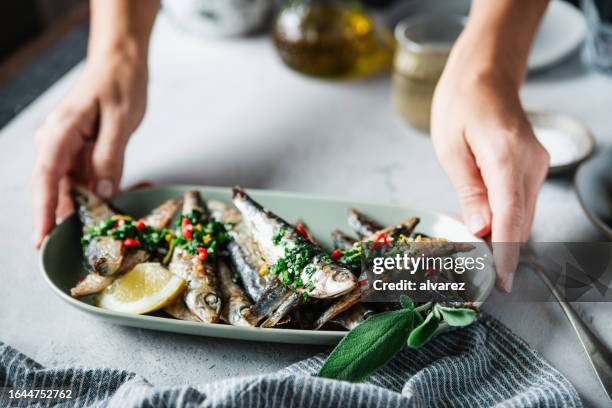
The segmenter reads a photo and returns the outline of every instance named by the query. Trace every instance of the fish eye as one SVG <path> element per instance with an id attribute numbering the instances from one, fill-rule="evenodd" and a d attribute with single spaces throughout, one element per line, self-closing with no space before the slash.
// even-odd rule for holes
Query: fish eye
<path id="1" fill-rule="evenodd" d="M 206 303 L 211 306 L 214 307 L 216 307 L 219 301 L 219 299 L 217 295 L 212 293 L 210 294 L 208 294 L 205 298 Z"/>

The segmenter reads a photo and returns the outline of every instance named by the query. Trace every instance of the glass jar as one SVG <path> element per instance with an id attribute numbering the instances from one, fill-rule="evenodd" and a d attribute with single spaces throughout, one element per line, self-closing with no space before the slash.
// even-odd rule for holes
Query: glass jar
<path id="1" fill-rule="evenodd" d="M 277 16 L 273 32 L 273 40 L 283 62 L 296 71 L 309 75 L 332 78 L 357 76 L 379 70 L 390 65 L 392 56 L 393 40 L 390 33 L 386 33 L 375 23 L 371 17 L 363 12 L 358 2 L 346 0 L 294 0 L 286 3 Z"/>
<path id="2" fill-rule="evenodd" d="M 396 108 L 409 124 L 417 128 L 427 131 L 429 127 L 431 106 L 435 87 L 442 73 L 451 49 L 454 43 L 463 29 L 465 17 L 457 15 L 441 15 L 422 15 L 403 20 L 397 24 L 395 31 L 397 46 L 393 61 L 392 88 L 392 99 Z"/>

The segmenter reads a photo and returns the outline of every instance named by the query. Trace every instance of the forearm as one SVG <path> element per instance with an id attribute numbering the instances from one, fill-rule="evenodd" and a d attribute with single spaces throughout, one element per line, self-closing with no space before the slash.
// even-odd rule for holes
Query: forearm
<path id="1" fill-rule="evenodd" d="M 120 52 L 128 58 L 132 58 L 137 62 L 146 63 L 148 52 L 149 40 L 151 32 L 159 6 L 159 0 L 90 0 L 90 19 L 91 23 L 88 52 L 88 57 L 95 59 L 99 57 L 105 58 L 109 53 Z"/>
<path id="2" fill-rule="evenodd" d="M 539 24 L 548 4 L 548 0 L 473 0 L 468 21 L 466 28 L 458 41 L 452 54 L 460 54 L 460 64 L 468 64 L 474 75 L 504 75 L 518 88 L 524 79 L 530 49 Z"/>

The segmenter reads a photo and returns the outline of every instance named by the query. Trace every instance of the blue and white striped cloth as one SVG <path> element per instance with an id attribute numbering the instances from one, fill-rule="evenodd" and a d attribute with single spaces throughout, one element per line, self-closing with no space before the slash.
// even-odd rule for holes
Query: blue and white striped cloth
<path id="1" fill-rule="evenodd" d="M 328 407 L 493 407 L 582 407 L 580 399 L 571 383 L 524 342 L 498 321 L 485 315 L 469 327 L 450 331 L 437 337 L 424 347 L 416 350 L 406 349 L 387 366 L 362 383 L 350 383 L 314 377 L 326 355 L 319 355 L 290 366 L 274 374 L 238 378 L 191 386 L 169 387 L 151 384 L 137 374 L 114 369 L 91 369 L 71 367 L 45 368 L 7 345 L 0 343 L 0 386 L 4 393 L 0 398 L 0 406 L 28 406 L 26 400 L 8 400 L 8 389 L 39 388 L 70 388 L 74 390 L 72 400 L 37 402 L 38 406 L 71 407 L 193 407 Z"/>

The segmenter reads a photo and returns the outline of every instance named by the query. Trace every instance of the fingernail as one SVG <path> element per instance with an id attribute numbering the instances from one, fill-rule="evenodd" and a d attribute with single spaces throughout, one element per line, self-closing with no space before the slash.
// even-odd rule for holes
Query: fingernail
<path id="1" fill-rule="evenodd" d="M 486 221 L 482 215 L 478 213 L 474 213 L 469 217 L 468 222 L 468 227 L 473 234 L 477 234 L 483 231 L 486 227 Z"/>
<path id="2" fill-rule="evenodd" d="M 113 190 L 113 182 L 107 179 L 103 179 L 97 182 L 96 189 L 97 194 L 105 198 L 109 198 L 112 196 Z"/>
<path id="3" fill-rule="evenodd" d="M 38 231 L 36 229 L 32 231 L 32 239 L 35 245 L 38 245 L 40 239 L 40 235 Z"/>
<path id="4" fill-rule="evenodd" d="M 502 283 L 502 288 L 503 288 L 505 292 L 509 293 L 511 290 L 513 285 L 514 275 L 513 273 L 506 276 Z"/>

